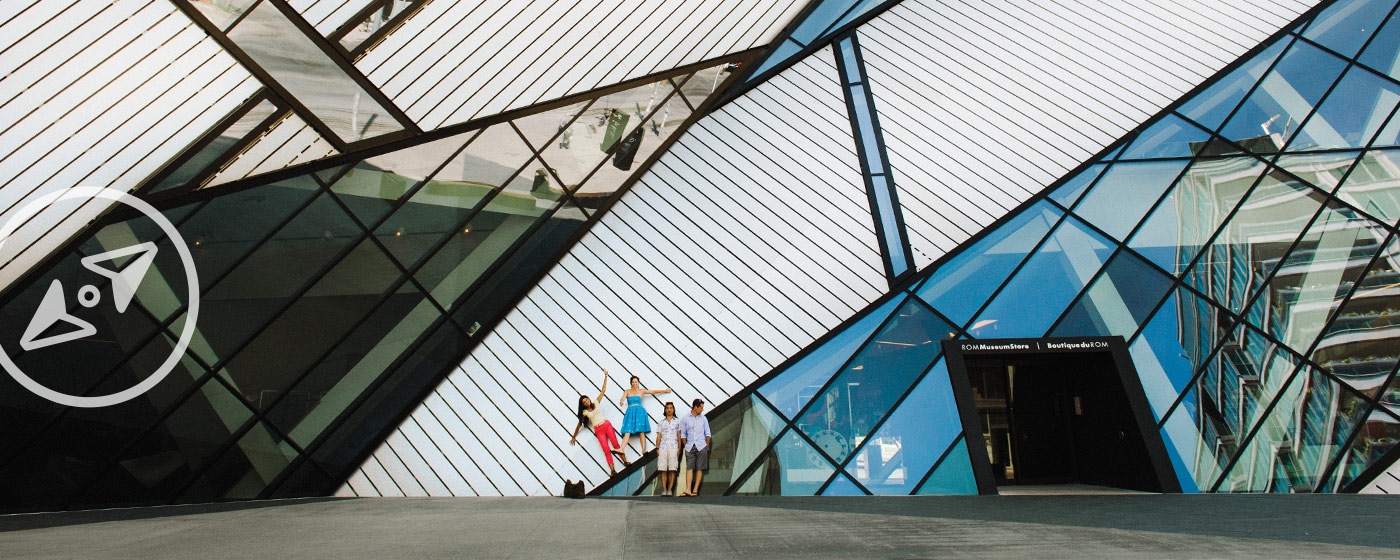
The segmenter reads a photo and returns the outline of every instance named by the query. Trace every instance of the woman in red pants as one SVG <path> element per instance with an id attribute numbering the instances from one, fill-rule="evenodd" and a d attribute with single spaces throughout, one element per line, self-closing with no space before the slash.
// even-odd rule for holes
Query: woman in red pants
<path id="1" fill-rule="evenodd" d="M 591 399 L 585 395 L 580 395 L 577 415 L 578 421 L 570 441 L 570 445 L 575 445 L 577 436 L 581 428 L 588 427 L 593 430 L 600 443 L 611 474 L 615 475 L 616 471 L 614 466 L 613 455 L 617 455 L 625 466 L 630 464 L 626 458 L 625 450 L 619 442 L 616 431 L 601 409 L 597 408 L 597 403 L 606 401 L 607 373 L 604 369 L 604 378 L 602 389 L 596 399 Z"/>

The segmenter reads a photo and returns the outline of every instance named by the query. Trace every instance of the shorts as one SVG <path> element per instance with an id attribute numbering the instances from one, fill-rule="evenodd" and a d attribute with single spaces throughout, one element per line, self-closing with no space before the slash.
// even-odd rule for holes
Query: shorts
<path id="1" fill-rule="evenodd" d="M 708 471 L 709 454 L 710 450 L 708 446 L 700 449 L 687 448 L 685 453 L 689 471 L 690 470 Z"/>
<path id="2" fill-rule="evenodd" d="M 677 471 L 679 467 L 679 448 L 673 448 L 669 449 L 659 449 L 658 453 L 657 468 L 660 471 Z"/>

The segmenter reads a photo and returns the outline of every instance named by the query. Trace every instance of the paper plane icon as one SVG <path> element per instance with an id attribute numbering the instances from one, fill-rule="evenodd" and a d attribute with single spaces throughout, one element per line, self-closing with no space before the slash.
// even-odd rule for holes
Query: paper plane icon
<path id="1" fill-rule="evenodd" d="M 86 269 L 110 279 L 113 295 L 115 309 L 119 312 L 124 312 L 133 298 L 136 290 L 145 276 L 157 253 L 157 247 L 151 241 L 82 258 L 80 262 Z M 139 254 L 119 271 L 100 266 L 97 264 L 112 261 L 135 254 Z"/>
<path id="2" fill-rule="evenodd" d="M 94 335 L 98 332 L 92 324 L 67 313 L 67 306 L 61 282 L 55 278 L 21 338 L 20 345 L 26 352 Z M 39 336 L 61 321 L 76 328 L 77 330 L 41 338 Z"/>

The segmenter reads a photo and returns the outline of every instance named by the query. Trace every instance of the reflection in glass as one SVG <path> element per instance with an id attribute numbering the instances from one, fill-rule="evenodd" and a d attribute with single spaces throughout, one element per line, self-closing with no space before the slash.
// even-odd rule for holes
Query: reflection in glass
<path id="1" fill-rule="evenodd" d="M 1075 214 L 1117 239 L 1125 239 L 1155 202 L 1178 177 L 1189 162 L 1188 160 L 1154 162 L 1119 162 L 1110 167 L 1074 209 Z"/>
<path id="2" fill-rule="evenodd" d="M 1355 389 L 1377 397 L 1400 356 L 1400 270 L 1400 241 L 1392 241 L 1375 259 L 1365 277 L 1357 282 L 1349 300 L 1337 310 L 1336 316 L 1316 343 L 1310 359 Z M 1311 329 L 1321 329 L 1320 323 Z"/>
<path id="3" fill-rule="evenodd" d="M 1317 42 L 1347 57 L 1355 56 L 1361 48 L 1376 30 L 1378 25 L 1394 6 L 1393 0 L 1339 0 L 1324 10 L 1314 18 L 1305 31 L 1303 37 Z"/>
<path id="4" fill-rule="evenodd" d="M 1236 157 L 1223 159 L 1209 158 L 1196 161 L 1130 241 L 1128 246 L 1158 266 L 1179 276 L 1198 254 L 1203 244 L 1215 233 L 1219 226 L 1264 172 L 1266 165 L 1254 158 Z"/>
<path id="5" fill-rule="evenodd" d="M 1337 197 L 1375 218 L 1392 225 L 1400 224 L 1400 151 L 1368 151 L 1336 192 Z"/>
<path id="6" fill-rule="evenodd" d="M 1205 141 L 1210 136 L 1207 132 L 1175 115 L 1167 115 L 1137 136 L 1137 137 L 1117 159 L 1122 160 L 1182 157 L 1194 155 L 1193 145 Z"/>
<path id="7" fill-rule="evenodd" d="M 228 33 L 229 38 L 315 116 L 342 140 L 348 143 L 404 129 L 401 125 L 318 46 L 298 28 L 271 2 L 262 2 Z"/>
<path id="8" fill-rule="evenodd" d="M 689 115 L 682 102 L 675 99 L 670 80 L 660 81 L 603 96 L 577 114 L 576 118 L 561 130 L 558 135 L 536 146 L 562 190 L 574 191 L 597 170 L 615 169 L 619 171 L 612 181 L 590 182 L 597 189 L 612 184 L 613 188 L 628 177 L 633 163 L 644 144 L 655 144 L 661 142 L 657 137 L 668 131 L 663 127 L 676 124 L 672 119 L 683 119 Z"/>
<path id="9" fill-rule="evenodd" d="M 1051 336 L 1119 336 L 1130 338 L 1171 286 L 1171 280 L 1129 252 L 1121 252 L 1106 266 L 1105 271 L 1069 310 Z"/>
<path id="10" fill-rule="evenodd" d="M 215 25 L 219 30 L 225 30 L 253 4 L 259 0 L 185 0 Z"/>
<path id="11" fill-rule="evenodd" d="M 1367 147 L 1390 117 L 1400 99 L 1400 86 L 1361 67 L 1353 66 L 1346 73 L 1293 140 L 1288 150 L 1314 150 L 1352 148 Z"/>
<path id="12" fill-rule="evenodd" d="M 735 490 L 734 495 L 814 495 L 836 470 L 823 454 L 809 444 L 789 428 L 778 440 L 750 475 Z"/>
<path id="13" fill-rule="evenodd" d="M 356 23 L 340 40 L 340 44 L 348 51 L 353 51 L 387 24 L 390 20 L 400 15 L 410 7 L 421 2 L 423 0 L 378 0 L 380 8 L 372 11 L 362 20 Z"/>
<path id="14" fill-rule="evenodd" d="M 1093 182 L 1107 166 L 1103 164 L 1095 164 L 1090 166 L 1082 172 L 1063 184 L 1050 194 L 1049 198 L 1064 208 L 1068 209 L 1073 207 L 1084 191 L 1088 189 Z"/>
<path id="15" fill-rule="evenodd" d="M 903 300 L 899 298 L 893 298 L 888 301 L 816 348 L 796 363 L 785 369 L 782 374 L 764 383 L 758 391 L 787 418 L 795 417 L 827 382 L 891 315 Z"/>
<path id="16" fill-rule="evenodd" d="M 979 338 L 1042 337 L 1065 308 L 1094 277 L 1113 250 L 1113 244 L 1071 217 L 1065 220 L 988 305 L 968 330 L 969 335 Z M 1033 302 L 1026 301 L 1029 294 L 1035 294 Z"/>
<path id="17" fill-rule="evenodd" d="M 946 364 L 941 359 L 890 415 L 878 431 L 865 441 L 845 470 L 875 495 L 909 495 L 923 475 L 934 465 L 940 454 L 961 432 L 962 426 L 952 394 Z"/>
<path id="18" fill-rule="evenodd" d="M 1345 67 L 1345 62 L 1328 53 L 1303 42 L 1295 42 L 1273 70 L 1268 74 L 1219 133 L 1227 139 L 1237 142 L 1246 149 L 1256 153 L 1275 153 L 1285 145 Z"/>
<path id="19" fill-rule="evenodd" d="M 1357 61 L 1376 71 L 1385 73 L 1392 77 L 1400 76 L 1400 22 L 1400 14 L 1392 13 L 1385 21 L 1378 32 L 1367 45 Z"/>
<path id="20" fill-rule="evenodd" d="M 1276 42 L 1206 89 L 1185 102 L 1177 109 L 1180 114 L 1212 130 L 1217 129 L 1262 77 L 1289 43 L 1286 39 Z"/>
<path id="21" fill-rule="evenodd" d="M 263 100 L 234 122 L 230 124 L 205 146 L 187 160 L 158 184 L 150 189 L 146 194 L 153 194 L 186 184 L 200 177 L 207 168 L 225 154 L 236 144 L 250 134 L 263 132 L 256 127 L 278 110 L 276 106 L 269 101 Z"/>
<path id="22" fill-rule="evenodd" d="M 754 397 L 740 401 L 713 419 L 711 425 L 713 437 L 710 458 L 710 469 L 702 480 L 701 495 L 721 495 L 729 488 L 734 479 L 758 459 L 786 424 L 764 405 Z"/>
<path id="23" fill-rule="evenodd" d="M 917 495 L 974 495 L 978 493 L 970 459 L 964 440 L 960 436 L 949 449 L 943 459 L 916 492 Z"/>

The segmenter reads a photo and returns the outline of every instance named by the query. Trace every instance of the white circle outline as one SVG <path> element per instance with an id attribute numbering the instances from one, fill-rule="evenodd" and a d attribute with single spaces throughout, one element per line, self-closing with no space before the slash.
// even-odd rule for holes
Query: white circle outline
<path id="1" fill-rule="evenodd" d="M 131 206 L 154 221 L 172 241 L 184 267 L 188 290 L 188 306 L 185 323 L 174 349 L 165 362 L 150 376 L 130 388 L 106 395 L 94 396 L 76 396 L 52 390 L 29 377 L 15 364 L 4 347 L 0 344 L 0 365 L 21 385 L 38 395 L 58 404 L 81 408 L 96 408 L 119 404 L 145 393 L 168 376 L 183 355 L 192 337 L 197 320 L 199 307 L 199 288 L 193 259 L 183 238 L 173 224 L 162 214 L 146 202 L 119 190 L 102 187 L 77 186 L 48 194 L 28 203 L 0 228 L 0 250 L 16 229 L 44 208 L 61 201 L 77 198 L 101 198 Z"/>
<path id="2" fill-rule="evenodd" d="M 77 297 L 80 304 L 84 307 L 91 308 L 100 303 L 100 292 L 96 286 L 89 284 L 81 287 L 78 292 Z M 91 299 L 84 297 L 84 295 L 89 293 L 93 294 L 92 295 Z"/>

